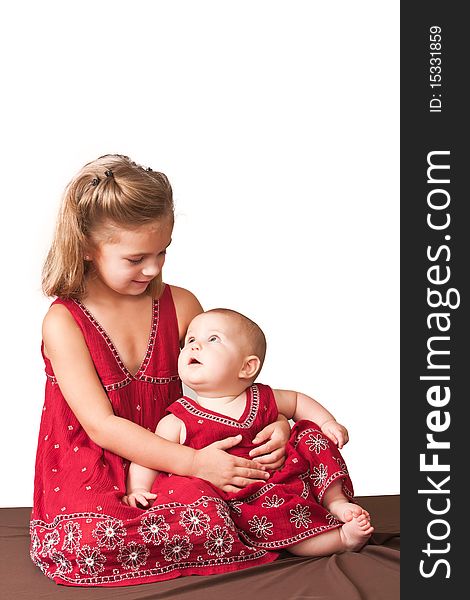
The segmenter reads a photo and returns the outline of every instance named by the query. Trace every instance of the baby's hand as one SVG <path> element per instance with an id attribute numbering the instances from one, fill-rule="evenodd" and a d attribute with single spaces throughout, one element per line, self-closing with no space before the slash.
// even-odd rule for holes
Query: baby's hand
<path id="1" fill-rule="evenodd" d="M 156 499 L 157 495 L 152 493 L 147 490 L 137 488 L 127 495 L 123 496 L 122 501 L 126 505 L 134 507 L 139 508 L 138 504 L 142 507 L 146 508 L 150 506 L 153 502 Z"/>
<path id="2" fill-rule="evenodd" d="M 324 423 L 321 427 L 322 432 L 337 445 L 340 450 L 349 440 L 348 430 L 334 419 L 330 419 Z"/>

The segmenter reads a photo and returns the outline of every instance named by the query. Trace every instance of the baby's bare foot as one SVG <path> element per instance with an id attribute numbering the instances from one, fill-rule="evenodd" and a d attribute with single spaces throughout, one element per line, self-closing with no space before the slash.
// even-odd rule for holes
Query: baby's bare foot
<path id="1" fill-rule="evenodd" d="M 340 499 L 331 502 L 327 508 L 331 514 L 344 523 L 351 521 L 354 517 L 358 517 L 361 515 L 365 515 L 369 521 L 370 519 L 370 514 L 364 509 L 358 505 L 347 501 L 346 499 Z"/>
<path id="2" fill-rule="evenodd" d="M 358 551 L 364 546 L 370 537 L 374 530 L 374 529 L 370 524 L 369 518 L 364 514 L 360 514 L 358 517 L 354 516 L 339 529 L 340 536 L 344 546 L 344 549 L 348 551 Z"/>

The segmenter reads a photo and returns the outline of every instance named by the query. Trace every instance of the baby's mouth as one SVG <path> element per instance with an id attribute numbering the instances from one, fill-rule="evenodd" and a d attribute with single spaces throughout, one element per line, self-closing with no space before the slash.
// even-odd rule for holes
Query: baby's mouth
<path id="1" fill-rule="evenodd" d="M 197 358 L 192 357 L 189 362 L 189 365 L 198 364 L 202 364 L 201 362 L 196 359 Z"/>

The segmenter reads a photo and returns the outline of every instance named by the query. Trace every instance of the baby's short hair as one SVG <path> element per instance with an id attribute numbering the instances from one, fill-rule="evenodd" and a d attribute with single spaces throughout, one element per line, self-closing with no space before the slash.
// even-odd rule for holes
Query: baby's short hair
<path id="1" fill-rule="evenodd" d="M 206 311 L 208 313 L 216 313 L 224 315 L 237 320 L 239 326 L 243 335 L 245 336 L 249 353 L 253 354 L 260 359 L 260 367 L 256 375 L 259 373 L 263 365 L 265 359 L 267 343 L 265 335 L 259 325 L 249 318 L 237 311 L 225 308 L 217 308 Z"/>

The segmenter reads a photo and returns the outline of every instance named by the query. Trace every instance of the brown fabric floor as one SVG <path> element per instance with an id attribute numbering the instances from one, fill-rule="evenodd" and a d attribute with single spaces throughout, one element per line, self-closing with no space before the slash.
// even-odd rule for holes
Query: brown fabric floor
<path id="1" fill-rule="evenodd" d="M 116 588 L 76 588 L 59 586 L 47 579 L 31 561 L 29 555 L 29 524 L 30 508 L 0 508 L 0 597 L 4 600 L 100 600 L 149 600 L 153 599 L 206 600 L 399 600 L 399 537 L 400 533 L 399 496 L 369 496 L 356 498 L 359 503 L 370 512 L 375 529 L 371 542 L 358 553 L 349 552 L 322 558 L 298 558 L 287 554 L 273 563 L 228 574 L 198 577 L 194 576 L 138 586 L 131 586 Z"/>

